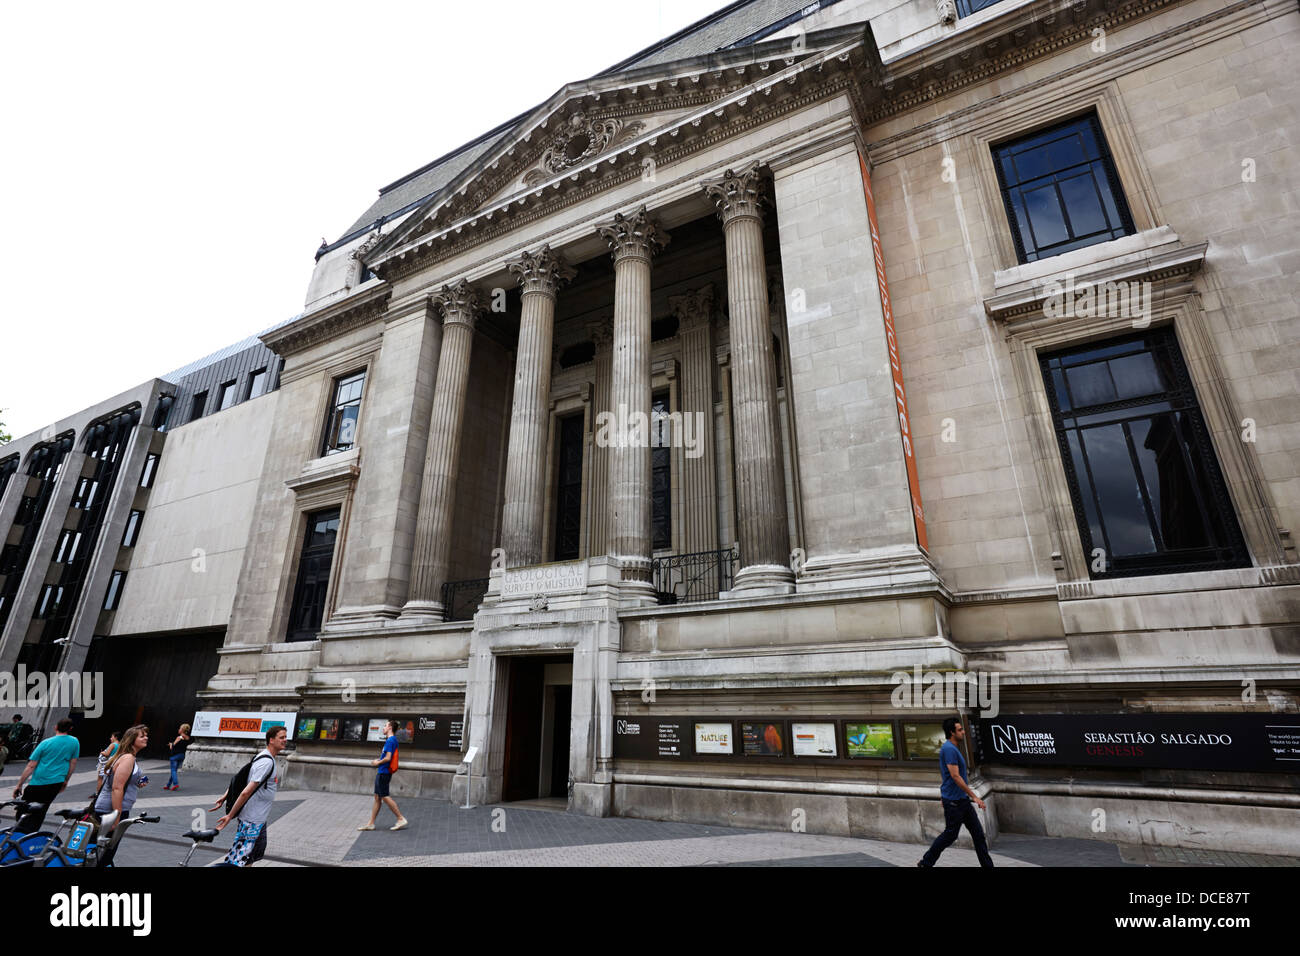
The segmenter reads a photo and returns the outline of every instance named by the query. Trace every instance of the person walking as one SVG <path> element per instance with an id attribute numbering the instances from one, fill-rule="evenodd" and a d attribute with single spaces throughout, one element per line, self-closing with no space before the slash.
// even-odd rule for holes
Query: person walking
<path id="1" fill-rule="evenodd" d="M 398 740 L 396 736 L 398 725 L 395 721 L 391 720 L 385 724 L 384 733 L 386 738 L 380 757 L 372 763 L 377 769 L 374 791 L 375 795 L 370 819 L 367 824 L 357 827 L 361 831 L 371 831 L 375 829 L 375 822 L 380 811 L 381 803 L 389 808 L 397 818 L 397 822 L 389 830 L 396 831 L 405 829 L 409 824 L 390 795 L 391 778 L 397 762 Z"/>
<path id="2" fill-rule="evenodd" d="M 233 819 L 239 820 L 234 841 L 226 857 L 216 864 L 246 866 L 260 858 L 265 853 L 267 820 L 280 782 L 276 759 L 288 744 L 287 729 L 283 726 L 275 726 L 266 731 L 266 747 L 254 757 L 248 772 L 247 784 L 236 798 L 230 810 L 216 822 L 215 828 L 220 831 Z M 208 811 L 214 811 L 221 808 L 229 795 L 228 789 Z"/>
<path id="3" fill-rule="evenodd" d="M 40 810 L 27 815 L 15 828 L 16 832 L 34 833 L 40 828 L 49 806 L 66 787 L 74 771 L 80 750 L 80 742 L 71 734 L 74 724 L 72 720 L 66 718 L 58 722 L 55 735 L 40 742 L 32 753 L 13 791 L 13 798 L 19 799 L 19 791 L 23 790 L 21 799 L 37 804 L 43 804 Z M 23 789 L 30 777 L 31 783 Z"/>
<path id="4" fill-rule="evenodd" d="M 180 725 L 178 737 L 168 745 L 172 755 L 169 757 L 170 774 L 168 783 L 162 789 L 174 791 L 179 789 L 179 783 L 177 773 L 185 758 L 185 752 L 191 741 L 190 732 L 192 725 L 185 723 Z"/>
<path id="5" fill-rule="evenodd" d="M 98 782 L 101 786 L 104 778 L 108 761 L 112 759 L 119 749 L 121 733 L 115 731 L 110 733 L 110 742 L 97 756 L 96 768 Z M 99 786 L 90 796 L 91 801 L 96 799 L 99 792 Z"/>
<path id="6" fill-rule="evenodd" d="M 139 754 L 149 743 L 149 728 L 145 725 L 136 725 L 127 729 L 123 735 L 118 749 L 106 766 L 102 783 L 96 795 L 93 812 L 101 818 L 115 810 L 119 813 L 113 825 L 129 814 L 141 788 L 147 786 L 148 780 L 139 766 Z M 109 827 L 105 834 L 113 829 Z"/>
<path id="7" fill-rule="evenodd" d="M 965 729 L 957 718 L 949 717 L 942 723 L 946 739 L 940 753 L 941 793 L 946 827 L 917 864 L 918 867 L 932 867 L 942 852 L 956 840 L 964 824 L 973 840 L 977 856 L 982 867 L 994 867 L 988 851 L 984 833 L 975 808 L 984 810 L 986 805 L 969 786 L 967 775 L 967 765 L 958 745 L 965 738 Z"/>

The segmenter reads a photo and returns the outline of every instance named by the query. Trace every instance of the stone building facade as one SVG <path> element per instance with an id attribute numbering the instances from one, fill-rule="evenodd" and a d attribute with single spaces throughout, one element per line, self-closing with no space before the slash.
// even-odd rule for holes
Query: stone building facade
<path id="1" fill-rule="evenodd" d="M 925 735 L 946 716 L 978 724 L 978 710 L 900 694 L 899 674 L 995 675 L 1001 716 L 1121 720 L 1087 761 L 1011 761 L 985 732 L 972 755 L 990 829 L 1177 845 L 1295 853 L 1300 776 L 1278 765 L 1111 761 L 1144 720 L 1222 717 L 1289 728 L 1300 708 L 1300 576 L 1291 532 L 1300 517 L 1297 270 L 1300 260 L 1296 4 L 1287 0 L 841 0 L 811 4 L 742 1 L 601 75 L 569 85 L 535 109 L 388 187 L 338 242 L 321 247 L 304 314 L 262 336 L 284 363 L 218 668 L 199 698 L 202 711 L 292 712 L 313 721 L 290 764 L 299 786 L 365 790 L 370 747 L 314 723 L 410 714 L 415 736 L 395 788 L 477 802 L 555 797 L 575 812 L 780 827 L 923 841 L 942 823 Z M 194 760 L 229 768 L 245 751 L 220 741 L 195 749 Z M 420 714 L 456 727 L 422 749 Z"/>

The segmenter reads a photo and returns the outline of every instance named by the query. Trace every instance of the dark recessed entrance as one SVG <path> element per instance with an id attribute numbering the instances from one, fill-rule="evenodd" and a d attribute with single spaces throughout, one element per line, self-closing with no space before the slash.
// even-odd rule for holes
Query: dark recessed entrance
<path id="1" fill-rule="evenodd" d="M 509 658 L 504 772 L 502 802 L 554 797 L 568 798 L 570 719 L 572 704 L 572 655 L 518 656 Z"/>

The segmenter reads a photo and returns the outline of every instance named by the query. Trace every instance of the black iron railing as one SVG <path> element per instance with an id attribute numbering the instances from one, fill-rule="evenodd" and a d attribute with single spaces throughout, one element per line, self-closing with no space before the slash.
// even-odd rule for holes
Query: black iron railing
<path id="1" fill-rule="evenodd" d="M 490 578 L 482 578 L 445 582 L 442 587 L 442 602 L 444 610 L 444 621 L 457 621 L 472 620 L 488 589 Z"/>
<path id="2" fill-rule="evenodd" d="M 697 602 L 717 599 L 720 591 L 731 590 L 739 557 L 735 549 L 716 550 L 664 556 L 652 559 L 652 579 L 661 605 Z"/>

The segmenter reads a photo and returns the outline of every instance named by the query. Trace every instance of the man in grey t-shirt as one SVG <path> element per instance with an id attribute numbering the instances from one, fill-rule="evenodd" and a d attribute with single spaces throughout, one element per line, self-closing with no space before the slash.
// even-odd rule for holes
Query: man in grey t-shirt
<path id="1" fill-rule="evenodd" d="M 232 819 L 237 818 L 239 822 L 235 839 L 227 856 L 222 862 L 245 867 L 261 856 L 265 849 L 265 832 L 270 810 L 278 789 L 279 773 L 275 758 L 287 747 L 287 730 L 283 725 L 269 728 L 266 735 L 266 748 L 258 753 L 249 770 L 247 783 L 228 813 L 219 819 L 215 826 L 217 830 L 223 829 Z M 224 793 L 210 810 L 217 810 L 223 806 L 228 795 Z"/>

